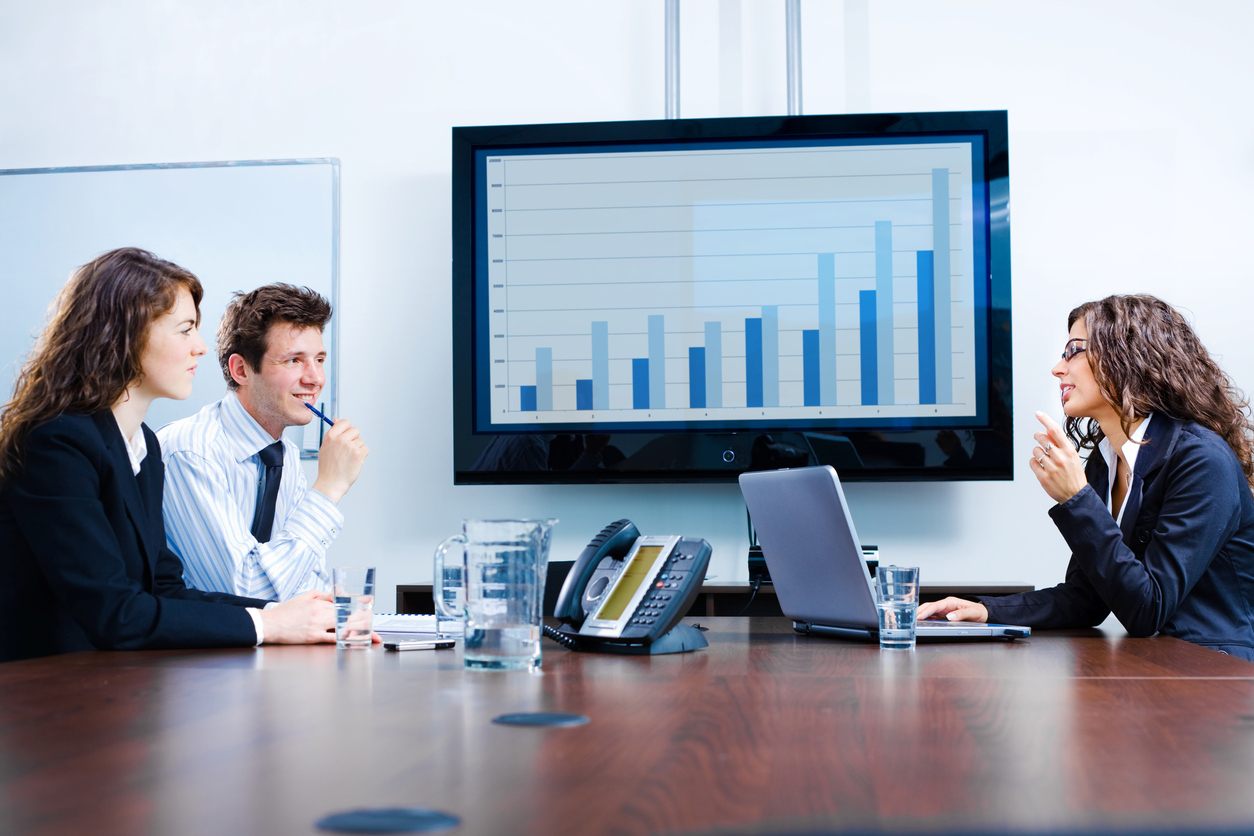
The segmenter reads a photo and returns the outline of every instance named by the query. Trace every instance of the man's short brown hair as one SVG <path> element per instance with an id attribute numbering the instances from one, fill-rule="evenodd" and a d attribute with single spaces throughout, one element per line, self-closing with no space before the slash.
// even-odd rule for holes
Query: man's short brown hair
<path id="1" fill-rule="evenodd" d="M 323 297 L 308 287 L 303 288 L 283 283 L 276 283 L 263 286 L 247 293 L 239 292 L 234 293 L 219 325 L 217 336 L 218 358 L 229 389 L 238 389 L 229 369 L 229 357 L 238 353 L 252 370 L 259 369 L 268 347 L 268 337 L 271 327 L 285 323 L 299 328 L 316 327 L 322 333 L 332 314 L 331 304 Z"/>

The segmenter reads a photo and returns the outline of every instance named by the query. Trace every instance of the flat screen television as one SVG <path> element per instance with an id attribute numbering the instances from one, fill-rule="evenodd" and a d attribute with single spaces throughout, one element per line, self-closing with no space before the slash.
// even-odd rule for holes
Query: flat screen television
<path id="1" fill-rule="evenodd" d="M 806 116 L 461 127 L 452 130 L 454 482 L 477 483 L 721 482 L 748 470 L 832 464 L 846 481 L 1013 479 L 1008 155 L 1005 111 Z"/>

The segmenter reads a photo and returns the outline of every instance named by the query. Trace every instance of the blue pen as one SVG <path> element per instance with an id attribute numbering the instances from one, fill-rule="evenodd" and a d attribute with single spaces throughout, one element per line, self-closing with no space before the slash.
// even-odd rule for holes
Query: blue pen
<path id="1" fill-rule="evenodd" d="M 310 403 L 306 401 L 301 401 L 306 407 L 330 426 L 334 426 L 334 422 Z"/>

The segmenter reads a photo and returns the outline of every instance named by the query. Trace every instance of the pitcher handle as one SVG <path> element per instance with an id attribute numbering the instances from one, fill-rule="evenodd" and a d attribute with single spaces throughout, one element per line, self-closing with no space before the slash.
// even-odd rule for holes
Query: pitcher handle
<path id="1" fill-rule="evenodd" d="M 462 533 L 448 537 L 439 544 L 435 551 L 433 561 L 433 596 L 436 612 L 450 619 L 460 619 L 464 617 L 464 612 L 455 612 L 445 605 L 443 585 L 444 563 L 445 555 L 453 543 L 460 543 L 464 549 L 467 542 L 466 536 Z"/>

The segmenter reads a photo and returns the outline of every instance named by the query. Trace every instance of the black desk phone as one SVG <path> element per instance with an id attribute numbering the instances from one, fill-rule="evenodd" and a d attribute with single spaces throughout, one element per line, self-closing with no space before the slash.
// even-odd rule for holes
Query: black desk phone
<path id="1" fill-rule="evenodd" d="M 641 535 L 631 521 L 624 519 L 607 526 L 586 546 L 568 573 L 553 612 L 563 623 L 556 629 L 545 627 L 545 634 L 570 649 L 641 655 L 680 652 L 707 646 L 704 636 L 695 628 L 679 624 L 700 591 L 713 549 L 705 540 L 671 536 Z"/>

